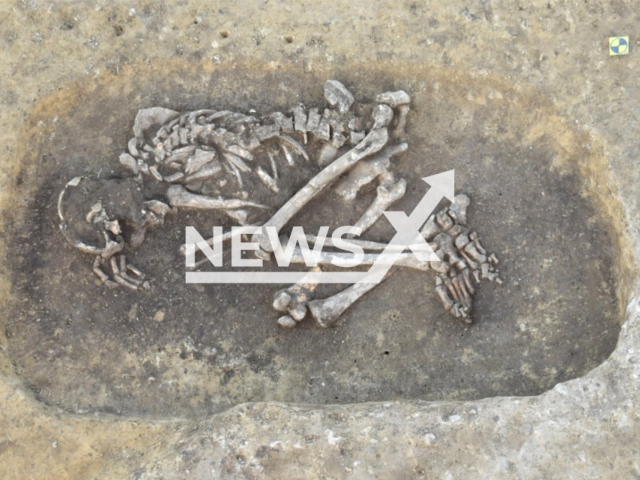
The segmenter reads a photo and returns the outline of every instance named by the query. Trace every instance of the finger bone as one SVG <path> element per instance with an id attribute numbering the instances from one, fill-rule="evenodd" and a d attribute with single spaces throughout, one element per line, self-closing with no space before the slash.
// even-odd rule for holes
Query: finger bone
<path id="1" fill-rule="evenodd" d="M 145 276 L 145 274 L 139 270 L 139 269 L 134 266 L 130 264 L 127 264 L 127 269 L 140 278 L 144 280 Z"/>
<path id="2" fill-rule="evenodd" d="M 469 269 L 467 268 L 461 271 L 460 275 L 461 275 L 467 290 L 468 291 L 470 295 L 472 295 L 476 292 L 472 284 L 470 276 Z"/>
<path id="3" fill-rule="evenodd" d="M 473 232 L 470 234 L 470 238 L 473 242 L 477 249 L 482 255 L 486 255 L 487 253 L 485 249 L 482 246 L 478 238 L 477 233 L 478 232 Z"/>
<path id="4" fill-rule="evenodd" d="M 98 267 L 94 267 L 93 270 L 93 272 L 103 283 L 109 280 L 109 276 L 102 271 L 103 270 Z"/>
<path id="5" fill-rule="evenodd" d="M 450 298 L 447 287 L 444 284 L 442 279 L 439 275 L 436 278 L 436 292 L 446 310 L 449 311 L 453 309 L 454 303 L 452 299 Z"/>
<path id="6" fill-rule="evenodd" d="M 115 256 L 112 256 L 110 259 L 110 263 L 111 269 L 114 275 L 120 274 L 119 273 L 120 271 Z"/>
<path id="7" fill-rule="evenodd" d="M 475 244 L 471 242 L 465 246 L 464 251 L 465 252 L 474 260 L 480 264 L 484 264 L 485 263 L 487 259 L 485 255 L 481 254 L 477 249 Z"/>
<path id="8" fill-rule="evenodd" d="M 143 284 L 143 281 L 139 279 L 136 279 L 128 275 L 123 271 L 122 270 L 120 274 L 119 275 L 121 278 L 130 283 L 134 285 L 139 286 Z"/>
<path id="9" fill-rule="evenodd" d="M 138 290 L 138 286 L 122 277 L 120 274 L 116 274 L 115 276 L 114 274 L 114 281 L 119 284 L 131 290 L 136 291 Z"/>

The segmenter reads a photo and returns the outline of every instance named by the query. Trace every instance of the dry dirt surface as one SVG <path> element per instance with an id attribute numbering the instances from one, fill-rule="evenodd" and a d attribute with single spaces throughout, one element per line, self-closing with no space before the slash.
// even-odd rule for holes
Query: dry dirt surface
<path id="1" fill-rule="evenodd" d="M 129 2 L 0 2 L 0 166 L 0 305 L 0 477 L 9 479 L 374 478 L 640 478 L 638 399 L 640 317 L 636 301 L 639 150 L 634 135 L 638 113 L 635 5 L 626 1 L 518 2 L 489 1 L 425 5 L 419 2 Z M 446 313 L 436 297 L 433 272 L 400 271 L 353 306 L 333 329 L 322 329 L 309 318 L 292 331 L 279 328 L 271 303 L 276 285 L 186 285 L 184 259 L 178 252 L 187 224 L 206 232 L 227 221 L 220 215 L 182 212 L 172 216 L 127 257 L 147 274 L 152 288 L 137 292 L 104 289 L 91 274 L 91 257 L 68 246 L 60 234 L 56 212 L 57 195 L 68 180 L 80 174 L 101 180 L 121 176 L 117 156 L 125 149 L 137 110 L 157 105 L 183 112 L 206 107 L 265 113 L 288 110 L 300 102 L 322 108 L 322 86 L 329 77 L 340 80 L 364 103 L 386 90 L 405 89 L 413 99 L 407 129 L 408 151 L 393 162 L 408 184 L 407 195 L 393 207 L 409 213 L 428 189 L 421 177 L 455 168 L 457 190 L 472 198 L 468 221 L 488 249 L 499 256 L 503 286 L 483 283 L 476 292 L 472 328 L 463 327 Z M 306 229 L 354 223 L 376 194 L 373 188 L 347 207 L 331 188 L 295 218 Z M 631 35 L 630 55 L 610 58 L 607 40 L 612 34 Z M 395 231 L 383 220 L 368 235 L 372 240 L 389 240 Z M 291 193 L 302 186 L 311 173 L 301 168 L 291 180 Z M 327 296 L 338 289 L 326 285 L 318 296 Z M 135 195 L 124 181 L 122 195 Z"/>

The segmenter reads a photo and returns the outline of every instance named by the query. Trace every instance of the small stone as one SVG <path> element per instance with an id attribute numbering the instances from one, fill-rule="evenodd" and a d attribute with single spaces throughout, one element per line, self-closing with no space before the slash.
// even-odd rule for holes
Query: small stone
<path id="1" fill-rule="evenodd" d="M 156 312 L 154 316 L 154 320 L 158 322 L 162 322 L 163 321 L 165 317 L 165 312 L 162 310 L 160 310 Z"/>
<path id="2" fill-rule="evenodd" d="M 401 90 L 394 92 L 387 92 L 380 94 L 376 97 L 376 102 L 386 104 L 394 108 L 401 105 L 410 104 L 410 97 L 405 91 Z"/>
<path id="3" fill-rule="evenodd" d="M 331 106 L 339 105 L 338 106 L 340 113 L 344 114 L 348 112 L 354 101 L 354 97 L 343 84 L 335 80 L 328 80 L 324 86 L 324 94 L 326 99 Z"/>
<path id="4" fill-rule="evenodd" d="M 434 444 L 436 440 L 436 436 L 434 434 L 430 433 L 427 433 L 424 438 L 426 443 L 429 445 L 433 445 Z"/>
<path id="5" fill-rule="evenodd" d="M 296 322 L 291 316 L 287 315 L 283 316 L 278 319 L 278 324 L 283 327 L 286 328 L 293 328 L 296 326 Z"/>

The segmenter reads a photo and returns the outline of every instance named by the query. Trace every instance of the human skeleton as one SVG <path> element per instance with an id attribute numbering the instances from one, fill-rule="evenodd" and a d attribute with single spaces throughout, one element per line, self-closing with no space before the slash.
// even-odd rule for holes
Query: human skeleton
<path id="1" fill-rule="evenodd" d="M 325 83 L 324 94 L 329 106 L 323 110 L 298 105 L 287 114 L 276 112 L 260 118 L 253 110 L 248 114 L 207 109 L 184 113 L 157 107 L 139 111 L 134 124 L 134 136 L 118 160 L 127 174 L 125 178 L 103 180 L 77 177 L 67 183 L 59 196 L 58 205 L 61 232 L 72 246 L 95 256 L 93 272 L 108 288 L 124 287 L 134 290 L 150 286 L 143 273 L 128 262 L 123 253 L 126 247 L 134 249 L 142 243 L 148 230 L 163 224 L 168 213 L 186 209 L 219 210 L 240 225 L 262 225 L 274 227 L 279 233 L 302 208 L 331 185 L 344 202 L 353 202 L 363 187 L 377 180 L 376 197 L 355 225 L 365 232 L 381 217 L 386 209 L 406 194 L 407 181 L 392 173 L 392 159 L 409 147 L 402 141 L 411 99 L 404 90 L 377 95 L 374 104 L 359 104 L 343 84 L 331 79 Z M 471 199 L 459 193 L 449 206 L 430 216 L 420 231 L 441 261 L 421 261 L 410 253 L 401 253 L 394 267 L 435 271 L 435 290 L 445 309 L 464 324 L 471 324 L 472 295 L 481 279 L 502 283 L 495 268 L 499 259 L 485 251 L 476 234 L 467 227 L 467 209 Z M 376 284 L 358 283 L 326 299 L 314 299 L 315 283 L 303 282 L 275 293 L 273 307 L 284 314 L 277 321 L 283 327 L 294 327 L 310 313 L 322 327 L 333 326 L 343 312 Z M 302 166 L 316 173 L 304 186 L 283 202 L 279 197 L 292 171 Z M 352 238 L 366 252 L 362 265 L 372 265 L 388 244 Z M 256 254 L 265 260 L 271 258 L 272 248 L 265 236 L 258 234 L 251 239 L 261 246 Z M 326 265 L 345 252 L 322 251 L 318 259 L 318 265 Z M 304 263 L 304 258 L 296 250 L 291 263 Z M 317 238 L 307 234 L 307 240 L 314 243 Z"/>

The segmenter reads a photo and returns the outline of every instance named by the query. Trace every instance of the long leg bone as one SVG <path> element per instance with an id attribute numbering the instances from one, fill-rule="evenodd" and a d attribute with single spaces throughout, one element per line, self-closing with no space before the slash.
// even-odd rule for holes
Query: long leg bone
<path id="1" fill-rule="evenodd" d="M 372 283 L 356 283 L 350 287 L 326 299 L 320 300 L 315 300 L 308 303 L 309 310 L 313 318 L 317 321 L 319 325 L 325 328 L 333 326 L 344 312 L 359 299 L 365 294 L 380 284 Z"/>
<path id="2" fill-rule="evenodd" d="M 349 242 L 361 247 L 364 250 L 378 251 L 382 251 L 388 248 L 390 246 L 386 243 L 366 240 L 356 239 L 350 239 Z M 324 246 L 337 248 L 334 243 L 331 237 L 324 238 Z M 308 234 L 304 236 L 308 241 L 314 244 L 318 241 L 318 236 Z M 397 251 L 397 249 L 401 249 L 403 252 L 407 247 L 401 246 L 403 247 L 398 246 L 396 249 L 392 248 L 391 251 Z M 432 243 L 432 248 L 436 248 L 436 245 Z"/>
<path id="3" fill-rule="evenodd" d="M 420 262 L 413 253 L 401 253 L 394 264 L 395 266 L 409 268 L 424 271 L 428 271 L 432 269 L 430 262 Z M 337 261 L 346 261 L 352 259 L 353 255 L 345 252 L 326 252 L 322 251 L 316 258 L 319 265 L 335 265 Z M 367 266 L 372 265 L 380 258 L 380 254 L 369 254 L 365 253 L 362 258 L 360 265 Z M 305 264 L 305 258 L 297 247 L 293 252 L 291 259 L 291 264 Z"/>

